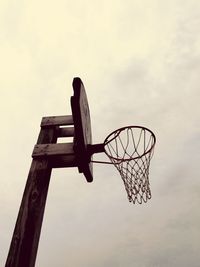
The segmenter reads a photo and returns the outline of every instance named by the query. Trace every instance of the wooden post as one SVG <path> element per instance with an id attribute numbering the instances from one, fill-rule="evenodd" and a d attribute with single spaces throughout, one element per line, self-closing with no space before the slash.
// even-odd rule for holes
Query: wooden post
<path id="1" fill-rule="evenodd" d="M 5 267 L 34 267 L 36 258 L 41 229 L 43 217 L 48 189 L 52 167 L 48 158 L 39 159 L 33 159 L 27 181 L 24 192 L 12 239 L 8 256 Z M 45 144 L 56 143 L 57 138 L 56 133 L 57 130 L 55 126 L 48 127 L 42 126 L 37 143 L 38 144 Z"/>

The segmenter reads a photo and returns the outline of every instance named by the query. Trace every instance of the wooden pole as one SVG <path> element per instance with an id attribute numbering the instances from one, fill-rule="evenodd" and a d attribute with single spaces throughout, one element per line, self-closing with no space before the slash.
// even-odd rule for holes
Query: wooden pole
<path id="1" fill-rule="evenodd" d="M 33 159 L 24 192 L 19 212 L 14 231 L 8 255 L 5 267 L 34 267 L 36 258 L 42 223 L 48 189 L 52 167 L 48 158 L 42 158 L 40 159 Z M 37 144 L 43 144 L 56 143 L 57 138 L 56 133 L 56 126 L 52 127 L 42 127 L 38 139 Z"/>

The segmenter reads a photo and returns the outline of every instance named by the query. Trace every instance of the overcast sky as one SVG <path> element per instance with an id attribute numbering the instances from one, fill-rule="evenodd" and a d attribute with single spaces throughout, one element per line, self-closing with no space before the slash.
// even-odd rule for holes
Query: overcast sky
<path id="1" fill-rule="evenodd" d="M 70 266 L 77 267 L 198 267 L 200 260 L 200 217 L 199 213 L 200 191 L 199 172 L 200 152 L 200 116 L 199 105 L 200 93 L 199 89 L 200 79 L 200 2 L 196 0 L 140 0 L 90 1 L 63 0 L 52 1 L 40 0 L 28 1 L 0 0 L 0 91 L 1 131 L 0 220 L 0 265 L 4 266 L 30 165 L 32 151 L 38 136 L 41 118 L 50 115 L 71 115 L 70 101 L 73 77 L 80 76 L 85 85 L 90 107 L 94 143 L 103 141 L 110 132 L 125 125 L 143 125 L 154 131 L 157 137 L 157 143 L 150 170 L 150 179 L 152 199 L 142 205 L 129 204 L 121 178 L 113 166 L 101 165 L 94 165 L 94 183 L 88 184 L 76 168 L 53 170 L 40 240 L 36 267 Z"/>

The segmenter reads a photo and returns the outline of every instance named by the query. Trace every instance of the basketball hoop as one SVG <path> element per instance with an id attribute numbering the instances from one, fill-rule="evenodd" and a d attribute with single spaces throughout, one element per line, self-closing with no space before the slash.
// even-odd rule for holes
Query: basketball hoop
<path id="1" fill-rule="evenodd" d="M 91 161 L 97 163 L 113 164 L 119 172 L 124 183 L 128 198 L 130 202 L 142 204 L 142 202 L 147 202 L 147 200 L 151 198 L 151 193 L 149 181 L 149 171 L 150 161 L 153 155 L 155 145 L 156 141 L 156 138 L 153 132 L 145 127 L 141 126 L 128 126 L 121 128 L 114 131 L 108 135 L 103 144 L 89 145 L 89 153 L 90 155 L 101 152 L 105 152 L 111 162 L 99 161 Z"/>
<path id="2" fill-rule="evenodd" d="M 140 126 L 127 126 L 114 131 L 105 139 L 104 143 L 98 144 L 92 144 L 92 134 L 89 107 L 85 88 L 80 78 L 76 77 L 73 81 L 73 88 L 74 94 L 71 98 L 71 103 L 72 115 L 43 117 L 41 124 L 41 130 L 32 154 L 33 159 L 21 204 L 5 267 L 30 266 L 34 266 L 36 258 L 41 228 L 52 168 L 77 167 L 79 172 L 84 174 L 87 182 L 93 182 L 93 162 L 100 163 L 113 164 L 119 172 L 124 183 L 128 198 L 133 204 L 145 202 L 152 197 L 149 184 L 149 167 L 156 141 L 155 135 L 147 128 Z M 92 160 L 92 154 L 105 152 L 111 162 L 95 161 Z M 73 137 L 73 142 L 61 143 L 57 143 L 57 138 Z"/>
<path id="3" fill-rule="evenodd" d="M 154 133 L 148 129 L 144 127 L 140 126 L 128 126 L 116 130 L 107 137 L 104 142 L 104 149 L 106 154 L 109 158 L 112 164 L 116 167 L 120 174 L 124 183 L 127 194 L 129 201 L 134 203 L 134 205 L 137 201 L 140 205 L 143 202 L 147 202 L 147 200 L 151 198 L 151 193 L 149 183 L 149 169 L 150 161 L 153 155 L 153 152 L 156 140 Z"/>

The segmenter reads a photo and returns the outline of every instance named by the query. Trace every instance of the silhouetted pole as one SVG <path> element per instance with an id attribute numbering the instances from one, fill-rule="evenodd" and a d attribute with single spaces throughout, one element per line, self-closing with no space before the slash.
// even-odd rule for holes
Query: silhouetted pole
<path id="1" fill-rule="evenodd" d="M 5 267 L 34 267 L 36 258 L 42 223 L 48 189 L 52 167 L 48 158 L 43 158 L 39 159 L 33 159 L 27 181 L 24 192 L 12 239 Z M 37 144 L 43 144 L 56 143 L 57 136 L 56 135 L 56 127 L 43 127 L 40 132 Z"/>

